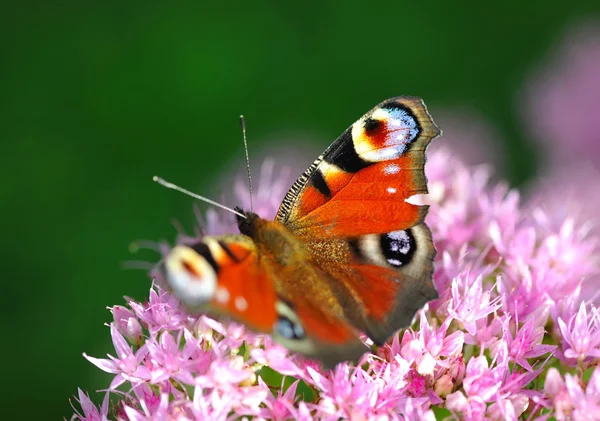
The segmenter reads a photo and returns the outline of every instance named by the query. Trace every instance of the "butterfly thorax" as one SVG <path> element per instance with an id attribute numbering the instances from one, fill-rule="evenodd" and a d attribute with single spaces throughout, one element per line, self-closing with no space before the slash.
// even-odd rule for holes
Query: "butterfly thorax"
<path id="1" fill-rule="evenodd" d="M 263 219 L 253 212 L 241 211 L 246 216 L 244 218 L 240 216 L 237 220 L 240 233 L 249 237 L 253 240 L 258 250 L 272 257 L 280 266 L 286 266 L 299 263 L 304 259 L 305 253 L 301 244 L 295 236 L 281 222 Z"/>
<path id="2" fill-rule="evenodd" d="M 343 308 L 335 296 L 335 289 L 326 273 L 319 269 L 312 254 L 287 226 L 276 220 L 266 220 L 251 212 L 243 212 L 246 218 L 238 217 L 238 224 L 241 234 L 248 236 L 255 244 L 257 251 L 257 258 L 260 263 L 270 275 L 278 298 L 291 310 L 295 304 L 310 298 L 313 304 L 338 318 L 343 318 Z"/>

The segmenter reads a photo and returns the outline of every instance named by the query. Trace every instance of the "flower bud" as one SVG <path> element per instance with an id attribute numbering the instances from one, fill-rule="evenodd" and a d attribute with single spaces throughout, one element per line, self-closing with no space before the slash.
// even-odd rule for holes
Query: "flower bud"
<path id="1" fill-rule="evenodd" d="M 444 398 L 451 393 L 454 387 L 454 385 L 451 375 L 445 374 L 439 378 L 435 383 L 434 388 L 436 394 L 442 398 Z"/>
<path id="2" fill-rule="evenodd" d="M 142 339 L 142 334 L 143 332 L 142 327 L 137 318 L 128 308 L 116 305 L 111 309 L 115 324 L 119 332 L 130 342 L 136 344 Z"/>

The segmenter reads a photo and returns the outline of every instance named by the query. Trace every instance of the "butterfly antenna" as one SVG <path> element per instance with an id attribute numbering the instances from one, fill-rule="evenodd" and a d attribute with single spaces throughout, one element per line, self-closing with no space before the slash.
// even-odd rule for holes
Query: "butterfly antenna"
<path id="1" fill-rule="evenodd" d="M 193 198 L 203 201 L 212 205 L 233 213 L 245 219 L 246 219 L 246 215 L 233 209 L 214 201 L 185 189 L 179 186 L 169 182 L 158 176 L 154 176 L 153 181 L 169 189 L 172 189 L 183 193 Z"/>
<path id="2" fill-rule="evenodd" d="M 250 166 L 248 148 L 246 134 L 246 127 L 244 115 L 240 115 L 240 122 L 242 131 L 245 153 L 247 168 L 248 180 L 249 184 L 250 202 L 251 211 L 253 211 L 253 201 L 252 182 Z"/>

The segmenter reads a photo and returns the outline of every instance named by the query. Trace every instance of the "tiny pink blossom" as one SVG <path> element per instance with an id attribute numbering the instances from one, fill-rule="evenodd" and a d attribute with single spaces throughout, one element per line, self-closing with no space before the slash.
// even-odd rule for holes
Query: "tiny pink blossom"
<path id="1" fill-rule="evenodd" d="M 142 327 L 134 313 L 125 307 L 116 305 L 112 307 L 111 311 L 113 315 L 115 324 L 118 330 L 122 333 L 125 338 L 132 343 L 138 343 L 142 338 L 142 334 L 143 332 Z"/>
<path id="2" fill-rule="evenodd" d="M 158 286 L 151 289 L 148 303 L 143 305 L 132 301 L 130 305 L 137 316 L 144 324 L 148 326 L 149 333 L 155 333 L 161 330 L 177 330 L 181 329 L 187 325 L 189 315 L 185 311 L 179 300 Z"/>
<path id="3" fill-rule="evenodd" d="M 289 386 L 285 393 L 280 390 L 276 396 L 268 393 L 266 400 L 264 401 L 265 407 L 261 412 L 261 416 L 276 421 L 283 421 L 288 419 L 293 416 L 296 397 L 295 399 L 296 390 L 299 382 L 299 379 Z M 258 383 L 266 388 L 266 384 L 260 379 Z"/>
<path id="4" fill-rule="evenodd" d="M 436 366 L 447 367 L 449 359 L 457 357 L 462 349 L 464 341 L 464 332 L 458 331 L 446 336 L 448 328 L 453 319 L 451 317 L 447 318 L 440 328 L 436 329 L 428 324 L 427 317 L 422 310 L 419 318 L 420 322 L 420 329 L 415 332 L 407 331 L 403 338 L 403 346 L 400 352 L 405 359 L 409 361 L 414 361 L 417 372 L 421 375 L 432 375 Z"/>
<path id="5" fill-rule="evenodd" d="M 476 322 L 497 310 L 500 306 L 500 298 L 491 298 L 491 290 L 484 290 L 482 276 L 478 275 L 473 277 L 468 273 L 460 277 L 454 279 L 452 286 L 452 298 L 449 304 L 448 311 L 452 317 L 461 322 L 467 332 L 471 335 L 476 335 L 477 331 L 477 327 Z"/>
<path id="6" fill-rule="evenodd" d="M 303 378 L 305 378 L 303 370 L 298 365 L 294 363 L 287 350 L 278 345 L 274 345 L 265 349 L 257 348 L 252 349 L 251 354 L 252 358 L 258 363 L 263 365 L 267 365 L 274 370 L 284 375 L 293 376 Z"/>
<path id="7" fill-rule="evenodd" d="M 110 385 L 109 389 L 115 389 L 126 381 L 134 383 L 150 380 L 150 371 L 143 365 L 143 361 L 146 357 L 148 353 L 148 349 L 147 345 L 143 345 L 135 352 L 118 330 L 117 330 L 113 322 L 110 326 L 112 339 L 118 358 L 108 355 L 109 359 L 102 359 L 91 357 L 84 353 L 84 357 L 103 371 L 116 375 Z"/>
<path id="8" fill-rule="evenodd" d="M 167 393 L 161 393 L 158 405 L 148 406 L 144 400 L 140 400 L 140 408 L 139 410 L 125 404 L 123 405 L 125 414 L 130 421 L 150 421 L 155 420 L 168 419 L 170 411 L 169 396 Z"/>
<path id="9" fill-rule="evenodd" d="M 593 372 L 586 386 L 584 391 L 578 378 L 567 373 L 565 376 L 565 381 L 566 387 L 572 399 L 574 406 L 573 416 L 577 420 L 590 420 L 597 419 L 600 412 L 600 369 L 596 367 Z"/>
<path id="10" fill-rule="evenodd" d="M 565 357 L 582 360 L 588 357 L 600 358 L 600 330 L 598 327 L 598 312 L 596 308 L 592 307 L 592 314 L 588 317 L 586 304 L 582 302 L 576 315 L 572 316 L 567 325 L 560 317 L 558 321 L 561 333 L 566 343 Z"/>
<path id="11" fill-rule="evenodd" d="M 152 362 L 153 368 L 150 379 L 152 383 L 160 383 L 166 380 L 171 379 L 190 385 L 194 384 L 194 378 L 188 369 L 188 366 L 195 364 L 195 357 L 204 355 L 200 347 L 200 341 L 191 335 L 187 329 L 182 332 L 185 336 L 185 343 L 182 348 L 180 344 L 182 336 L 180 332 L 178 341 L 168 332 L 162 332 L 158 338 L 152 338 L 147 342 L 148 352 L 148 356 Z"/>
<path id="12" fill-rule="evenodd" d="M 552 345 L 543 345 L 542 342 L 545 331 L 543 326 L 536 325 L 536 319 L 531 317 L 519 328 L 518 326 L 514 338 L 511 329 L 509 319 L 505 319 L 503 325 L 503 341 L 507 344 L 509 355 L 515 362 L 527 370 L 532 371 L 533 369 L 527 359 L 530 358 L 536 358 L 553 351 L 557 347 Z"/>
<path id="13" fill-rule="evenodd" d="M 99 409 L 95 406 L 87 394 L 85 394 L 82 390 L 78 388 L 78 397 L 76 399 L 81 408 L 82 412 L 79 412 L 73 405 L 74 414 L 70 421 L 80 420 L 78 421 L 107 421 L 109 397 L 108 393 L 105 394 L 102 404 Z"/>

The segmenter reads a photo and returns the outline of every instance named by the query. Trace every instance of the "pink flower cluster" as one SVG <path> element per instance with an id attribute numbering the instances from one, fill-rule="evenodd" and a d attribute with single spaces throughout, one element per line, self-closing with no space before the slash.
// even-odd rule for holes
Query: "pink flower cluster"
<path id="1" fill-rule="evenodd" d="M 581 295 L 585 287 L 598 290 L 595 261 L 598 251 L 592 232 L 578 229 L 585 221 L 558 218 L 543 207 L 522 207 L 518 193 L 501 184 L 492 185 L 485 167 L 468 168 L 443 148 L 431 154 L 427 165 L 431 210 L 427 220 L 438 248 L 435 279 L 441 297 L 420 311 L 412 327 L 401 332 L 374 354 L 366 354 L 357 366 L 343 362 L 332 370 L 323 370 L 318 363 L 290 353 L 270 340 L 270 336 L 252 334 L 239 324 L 186 314 L 177 299 L 155 284 L 146 303 L 128 300 L 127 307 L 114 306 L 111 310 L 114 319 L 109 327 L 116 352 L 106 358 L 85 357 L 93 364 L 114 376 L 99 407 L 93 404 L 88 396 L 79 390 L 75 420 L 225 420 L 241 418 L 266 419 L 432 420 L 442 417 L 467 420 L 568 419 L 592 419 L 600 413 L 600 312 Z M 261 208 L 265 217 L 274 217 L 277 203 L 270 195 L 255 195 L 255 206 Z M 231 221 L 211 212 L 208 217 L 210 232 L 234 231 Z M 265 176 L 260 183 L 259 192 L 274 182 Z M 272 161 L 262 169 L 272 176 Z M 244 190 L 240 188 L 242 204 L 248 199 Z M 180 241 L 189 241 L 194 237 L 182 235 Z M 275 177 L 276 183 L 285 184 L 281 177 Z M 282 197 L 285 188 L 276 188 Z"/>

